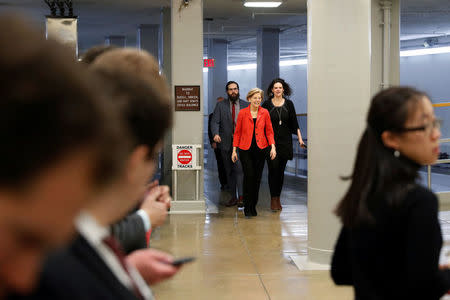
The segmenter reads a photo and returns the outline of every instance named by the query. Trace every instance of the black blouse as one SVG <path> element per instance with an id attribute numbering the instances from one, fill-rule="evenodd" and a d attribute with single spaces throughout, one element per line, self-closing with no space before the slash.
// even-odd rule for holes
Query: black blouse
<path id="1" fill-rule="evenodd" d="M 257 145 L 255 132 L 256 128 L 256 124 L 257 118 L 253 118 L 253 122 L 254 124 L 253 128 L 252 141 L 251 146 L 249 150 L 259 149 Z"/>
<path id="2" fill-rule="evenodd" d="M 351 229 L 343 226 L 336 244 L 332 261 L 331 274 L 335 284 L 352 285 L 355 291 L 355 299 L 417 299 L 437 300 L 450 289 L 450 270 L 439 270 L 438 266 L 442 240 L 441 230 L 438 218 L 438 202 L 436 196 L 426 188 L 417 185 L 407 192 L 403 205 L 395 210 L 385 205 L 377 210 L 375 217 L 376 225 L 359 226 Z M 378 200 L 383 204 L 383 196 Z"/>
<path id="3" fill-rule="evenodd" d="M 297 130 L 299 127 L 293 102 L 291 100 L 285 99 L 285 103 L 279 107 L 274 106 L 271 100 L 273 99 L 267 99 L 261 106 L 269 111 L 273 128 L 277 155 L 278 156 L 285 159 L 290 160 L 293 158 L 293 153 L 292 134 L 297 134 Z"/>

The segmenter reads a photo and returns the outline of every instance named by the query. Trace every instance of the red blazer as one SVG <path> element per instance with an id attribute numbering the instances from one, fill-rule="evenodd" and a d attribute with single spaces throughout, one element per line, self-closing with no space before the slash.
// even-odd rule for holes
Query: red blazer
<path id="1" fill-rule="evenodd" d="M 248 108 L 241 109 L 238 116 L 236 128 L 234 134 L 233 143 L 233 147 L 237 147 L 243 150 L 247 150 L 250 148 L 253 136 L 253 131 L 254 123 L 251 114 L 250 110 L 250 106 L 246 107 Z M 269 112 L 265 108 L 259 107 L 257 116 L 255 133 L 257 145 L 260 149 L 263 149 L 270 145 L 275 144 L 274 138 L 274 134 L 271 121 Z"/>

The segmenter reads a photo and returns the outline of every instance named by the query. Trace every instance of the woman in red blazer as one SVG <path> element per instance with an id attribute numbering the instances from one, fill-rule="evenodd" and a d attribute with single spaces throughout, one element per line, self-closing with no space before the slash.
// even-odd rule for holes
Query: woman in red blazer
<path id="1" fill-rule="evenodd" d="M 244 178 L 243 187 L 244 185 L 244 213 L 246 217 L 257 216 L 256 207 L 258 200 L 259 189 L 265 158 L 270 146 L 270 156 L 272 160 L 276 157 L 274 134 L 270 117 L 269 112 L 260 106 L 263 96 L 263 91 L 257 88 L 253 88 L 247 95 L 247 99 L 251 105 L 239 111 L 236 128 L 234 134 L 233 143 L 232 162 L 238 161 L 237 148 L 239 148 L 239 154 L 243 168 Z"/>

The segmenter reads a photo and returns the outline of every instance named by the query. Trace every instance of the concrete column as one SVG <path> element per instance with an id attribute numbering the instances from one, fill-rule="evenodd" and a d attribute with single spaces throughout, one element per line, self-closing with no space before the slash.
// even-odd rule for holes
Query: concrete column
<path id="1" fill-rule="evenodd" d="M 203 1 L 191 1 L 185 6 L 183 0 L 171 0 L 172 50 L 171 56 L 172 71 L 171 75 L 172 79 L 172 92 L 174 96 L 175 86 L 183 85 L 196 86 L 200 86 L 200 111 L 174 111 L 174 117 L 175 123 L 172 132 L 172 138 L 173 144 L 198 144 L 203 145 L 203 105 L 204 98 L 202 85 L 203 83 Z M 184 212 L 193 212 L 198 213 L 205 212 L 205 205 L 203 187 L 203 147 L 198 155 L 202 170 L 199 177 L 200 182 L 199 195 L 200 201 L 195 201 L 195 172 L 186 170 L 177 172 L 177 186 L 172 188 L 177 190 L 177 201 L 172 202 L 171 213 Z"/>
<path id="2" fill-rule="evenodd" d="M 339 177 L 351 174 L 355 156 L 357 144 L 365 124 L 365 119 L 371 95 L 371 22 L 372 0 L 343 0 L 339 1 L 319 0 L 308 0 L 308 124 L 308 259 L 313 262 L 329 264 L 338 232 L 341 226 L 333 211 L 348 187 L 349 181 L 342 181 Z"/>
<path id="3" fill-rule="evenodd" d="M 257 31 L 257 86 L 265 91 L 273 79 L 279 77 L 279 62 L 280 58 L 279 51 L 279 36 L 280 30 L 277 28 L 263 28 Z"/>
<path id="4" fill-rule="evenodd" d="M 126 37 L 122 35 L 112 35 L 105 37 L 105 45 L 112 45 L 120 47 L 126 47 Z"/>
<path id="5" fill-rule="evenodd" d="M 217 97 L 221 96 L 226 98 L 225 86 L 228 79 L 228 75 L 227 66 L 228 62 L 227 57 L 228 42 L 226 40 L 214 39 L 210 39 L 208 42 L 208 58 L 215 59 L 215 63 L 214 67 L 208 68 L 208 109 L 208 113 L 213 112 L 216 104 Z"/>
<path id="6" fill-rule="evenodd" d="M 158 61 L 161 66 L 162 47 L 160 47 L 162 42 L 162 35 L 159 24 L 143 24 L 138 27 L 137 38 L 137 48 L 145 50 L 152 54 Z"/>
<path id="7" fill-rule="evenodd" d="M 389 75 L 389 86 L 398 85 L 400 84 L 400 0 L 386 1 L 372 0 L 372 8 L 371 6 L 372 14 L 372 59 L 371 57 L 372 65 L 372 69 L 371 94 L 373 95 L 382 89 L 383 59 L 383 15 L 382 2 L 391 2 L 391 14 L 390 19 L 391 23 L 390 30 L 390 61 L 389 66 L 390 70 Z"/>
<path id="8" fill-rule="evenodd" d="M 172 73 L 171 56 L 171 7 L 164 7 L 161 11 L 161 22 L 162 41 L 161 45 L 162 51 L 161 50 L 162 55 L 160 60 L 162 73 L 164 74 L 170 86 L 171 86 L 171 71 Z M 162 179 L 161 184 L 168 185 L 173 192 L 172 181 L 172 173 L 171 169 L 172 163 L 172 131 L 168 131 L 166 135 L 164 140 L 163 161 Z"/>

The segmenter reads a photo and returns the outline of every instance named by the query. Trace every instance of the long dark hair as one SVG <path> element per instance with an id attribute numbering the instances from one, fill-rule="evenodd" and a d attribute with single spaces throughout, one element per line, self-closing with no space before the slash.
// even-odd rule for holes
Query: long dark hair
<path id="1" fill-rule="evenodd" d="M 288 97 L 292 94 L 292 90 L 290 86 L 284 79 L 280 78 L 274 78 L 267 89 L 266 94 L 267 92 L 268 98 L 269 99 L 270 99 L 274 97 L 272 90 L 274 86 L 274 84 L 279 83 L 281 83 L 283 87 L 284 91 L 284 96 Z"/>
<path id="2" fill-rule="evenodd" d="M 385 131 L 400 132 L 408 118 L 417 108 L 417 103 L 424 97 L 428 97 L 425 93 L 409 87 L 394 87 L 382 91 L 373 97 L 367 117 L 367 127 L 362 136 L 357 150 L 357 154 L 352 175 L 345 179 L 352 180 L 351 185 L 337 207 L 335 212 L 345 226 L 352 227 L 365 223 L 370 224 L 375 222 L 374 211 L 383 203 L 389 207 L 399 207 L 409 189 L 414 183 L 418 176 L 418 170 L 420 166 L 402 157 L 398 158 L 393 155 L 394 150 L 385 146 L 381 139 L 381 134 Z"/>

